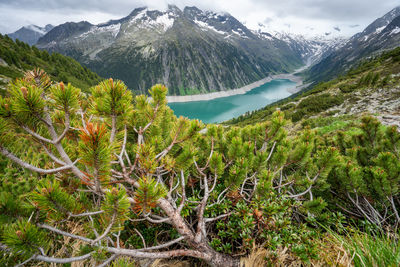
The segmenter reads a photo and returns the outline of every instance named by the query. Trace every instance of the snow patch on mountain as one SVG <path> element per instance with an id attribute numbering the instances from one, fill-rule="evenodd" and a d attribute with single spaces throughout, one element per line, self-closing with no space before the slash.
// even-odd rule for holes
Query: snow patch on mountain
<path id="1" fill-rule="evenodd" d="M 96 34 L 105 33 L 109 33 L 115 38 L 118 34 L 120 30 L 121 24 L 122 23 L 116 23 L 118 24 L 113 24 L 105 26 L 94 26 L 88 31 L 83 33 L 75 38 L 85 38 L 91 35 Z"/>
<path id="2" fill-rule="evenodd" d="M 390 33 L 390 35 L 392 35 L 400 33 L 400 28 L 398 27 L 394 28 Z"/>
<path id="3" fill-rule="evenodd" d="M 207 23 L 202 21 L 196 20 L 193 21 L 204 30 L 212 30 L 220 34 L 225 35 L 226 33 L 227 32 L 217 30 L 215 27 L 211 26 Z"/>
<path id="4" fill-rule="evenodd" d="M 347 41 L 347 38 L 339 36 L 333 36 L 335 37 L 321 35 L 312 37 L 299 34 L 293 34 L 285 32 L 279 32 L 275 31 L 270 33 L 270 37 L 271 36 L 286 43 L 291 49 L 300 55 L 305 63 L 311 65 L 316 64 L 326 57 L 330 55 L 334 51 L 344 46 Z M 263 35 L 268 36 L 268 33 Z"/>
<path id="5" fill-rule="evenodd" d="M 155 20 L 155 24 L 160 24 L 164 26 L 164 30 L 166 31 L 168 29 L 172 27 L 175 20 L 174 16 L 173 15 L 169 13 L 166 13 L 162 15 L 156 18 L 158 19 Z"/>
<path id="6" fill-rule="evenodd" d="M 375 31 L 375 33 L 378 34 L 388 25 L 384 25 L 386 26 L 378 27 Z M 391 22 L 386 23 L 388 24 Z"/>
<path id="7" fill-rule="evenodd" d="M 154 19 L 149 14 L 149 12 L 153 12 L 152 11 L 146 8 L 141 11 L 135 16 L 131 18 L 129 22 L 129 26 L 134 25 L 141 28 L 160 28 L 164 31 L 166 31 L 172 27 L 174 23 L 175 19 L 175 16 L 173 12 L 166 12 L 159 15 Z"/>
<path id="8" fill-rule="evenodd" d="M 145 17 L 146 17 L 146 15 L 147 9 L 143 9 L 143 10 L 139 12 L 136 16 L 132 17 L 129 23 L 129 25 L 133 25 L 134 24 L 139 20 Z"/>

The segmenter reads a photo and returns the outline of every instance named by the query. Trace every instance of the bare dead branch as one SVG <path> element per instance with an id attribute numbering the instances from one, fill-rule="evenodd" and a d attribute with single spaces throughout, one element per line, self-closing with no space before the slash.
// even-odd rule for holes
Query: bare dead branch
<path id="1" fill-rule="evenodd" d="M 79 217 L 90 216 L 100 214 L 104 212 L 105 211 L 101 210 L 99 211 L 89 212 L 78 214 L 74 214 L 70 213 L 69 216 L 72 217 Z"/>
<path id="2" fill-rule="evenodd" d="M 208 185 L 207 176 L 204 176 L 204 195 L 199 207 L 197 215 L 198 219 L 197 229 L 196 233 L 195 242 L 199 242 L 201 241 L 201 237 L 203 234 L 205 238 L 206 236 L 206 232 L 205 228 L 204 215 L 206 205 L 208 200 L 209 194 L 209 190 Z"/>
<path id="3" fill-rule="evenodd" d="M 269 154 L 266 160 L 266 161 L 270 161 L 268 160 L 270 159 L 272 155 L 276 145 L 276 140 L 273 144 L 273 145 Z"/>
<path id="4" fill-rule="evenodd" d="M 168 247 L 181 241 L 185 239 L 186 238 L 182 236 L 176 239 L 160 245 L 146 248 L 136 250 L 139 251 L 146 251 L 157 250 L 159 249 Z"/>
<path id="5" fill-rule="evenodd" d="M 136 250 L 124 249 L 120 248 L 120 249 L 108 247 L 106 250 L 111 253 L 116 253 L 114 254 L 129 256 L 137 258 L 147 258 L 156 259 L 167 258 L 183 256 L 187 256 L 194 257 L 206 260 L 206 261 L 210 261 L 211 257 L 205 253 L 200 252 L 196 250 L 190 250 L 184 249 L 176 250 L 161 252 L 154 252 L 152 253 L 148 252 L 144 252 Z"/>
<path id="6" fill-rule="evenodd" d="M 213 218 L 205 218 L 204 220 L 206 223 L 215 221 L 226 217 L 231 215 L 232 213 L 233 212 L 228 212 L 230 213 L 223 214 Z"/>
<path id="7" fill-rule="evenodd" d="M 118 257 L 120 255 L 115 254 L 113 255 L 106 260 L 101 264 L 96 267 L 103 267 L 108 266 L 109 262 L 110 263 Z"/>
<path id="8" fill-rule="evenodd" d="M 186 194 L 185 183 L 185 179 L 184 174 L 182 169 L 181 172 L 181 181 L 182 187 L 181 185 L 182 189 L 182 197 L 180 205 L 178 207 L 177 212 L 180 214 L 184 206 L 186 199 Z"/>
<path id="9" fill-rule="evenodd" d="M 148 247 L 146 245 L 146 244 L 145 240 L 142 234 L 135 228 L 133 228 L 136 233 L 138 234 L 142 241 L 144 248 Z"/>
<path id="10" fill-rule="evenodd" d="M 61 160 L 57 157 L 49 150 L 45 144 L 46 143 L 41 142 L 42 146 L 46 152 L 47 154 L 52 160 L 58 164 L 62 165 L 66 165 L 66 163 Z"/>
<path id="11" fill-rule="evenodd" d="M 59 263 L 63 264 L 68 263 L 85 260 L 91 257 L 91 255 L 95 252 L 91 252 L 89 253 L 81 256 L 66 258 L 59 258 L 49 257 L 41 255 L 37 255 L 34 259 L 41 261 L 52 263 Z"/>
<path id="12" fill-rule="evenodd" d="M 302 196 L 306 194 L 311 190 L 312 186 L 311 184 L 306 190 L 298 194 L 292 195 L 294 194 L 289 194 L 288 197 L 292 198 L 296 198 Z"/>
<path id="13" fill-rule="evenodd" d="M 112 143 L 114 141 L 116 132 L 117 128 L 116 130 L 116 125 L 117 115 L 113 114 L 111 116 L 112 121 L 110 137 L 110 143 Z"/>
<path id="14" fill-rule="evenodd" d="M 110 231 L 115 221 L 116 216 L 116 212 L 114 212 L 112 216 L 110 224 L 109 224 L 103 233 L 104 234 L 102 234 L 94 240 L 93 240 L 91 244 L 93 245 L 104 238 L 104 237 L 108 236 L 107 235 Z"/>
<path id="15" fill-rule="evenodd" d="M 46 229 L 59 234 L 70 237 L 72 238 L 81 240 L 85 242 L 92 243 L 93 240 L 85 237 L 80 236 L 63 231 L 49 225 L 45 224 L 38 224 L 37 226 L 41 228 Z"/>
<path id="16" fill-rule="evenodd" d="M 36 172 L 42 174 L 51 174 L 59 172 L 66 170 L 72 169 L 73 165 L 80 159 L 78 159 L 70 165 L 66 165 L 58 168 L 50 169 L 44 169 L 36 167 L 26 162 L 25 162 L 6 149 L 4 147 L 0 146 L 0 153 L 22 167 L 31 171 Z"/>
<path id="17" fill-rule="evenodd" d="M 23 129 L 29 134 L 35 138 L 43 142 L 52 144 L 53 142 L 53 140 L 51 140 L 40 135 L 33 131 L 27 127 L 25 126 L 21 126 L 22 130 Z"/>

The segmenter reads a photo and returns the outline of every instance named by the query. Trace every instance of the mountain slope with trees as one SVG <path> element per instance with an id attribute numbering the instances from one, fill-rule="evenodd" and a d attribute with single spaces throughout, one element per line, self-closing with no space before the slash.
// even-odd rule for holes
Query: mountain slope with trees
<path id="1" fill-rule="evenodd" d="M 17 39 L 30 45 L 35 45 L 39 39 L 39 38 L 43 36 L 53 28 L 55 27 L 49 23 L 47 26 L 41 27 L 34 25 L 30 25 L 21 27 L 21 28 L 14 32 L 7 35 L 15 41 Z"/>
<path id="2" fill-rule="evenodd" d="M 18 40 L 14 41 L 6 35 L 7 36 L 0 35 L 0 88 L 4 89 L 8 82 L 17 78 L 22 78 L 25 71 L 34 69 L 36 67 L 44 69 L 51 77 L 54 81 L 62 81 L 66 83 L 70 82 L 75 86 L 77 86 L 86 91 L 92 86 L 98 83 L 101 79 L 97 74 L 82 66 L 75 60 L 57 53 L 50 54 L 46 51 L 40 50 L 34 46 L 31 46 Z"/>

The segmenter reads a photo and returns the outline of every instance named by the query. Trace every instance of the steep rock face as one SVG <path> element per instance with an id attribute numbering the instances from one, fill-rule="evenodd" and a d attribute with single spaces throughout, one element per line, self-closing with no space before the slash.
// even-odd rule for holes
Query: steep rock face
<path id="1" fill-rule="evenodd" d="M 308 72 L 309 79 L 313 81 L 324 81 L 332 78 L 339 74 L 345 73 L 350 68 L 354 66 L 358 62 L 364 58 L 375 55 L 385 50 L 391 49 L 400 46 L 400 27 L 399 23 L 400 19 L 400 7 L 397 7 L 382 17 L 377 19 L 367 27 L 364 31 L 353 36 L 343 47 L 332 53 L 319 63 L 310 68 Z"/>
<path id="2" fill-rule="evenodd" d="M 13 33 L 8 34 L 8 36 L 14 40 L 18 39 L 19 40 L 29 44 L 29 45 L 33 45 L 36 44 L 40 37 L 44 36 L 49 31 L 54 28 L 54 26 L 50 24 L 49 24 L 44 27 L 40 27 L 35 25 L 32 25 L 24 26 L 15 32 Z"/>
<path id="3" fill-rule="evenodd" d="M 38 41 L 38 46 L 43 49 L 59 52 L 73 57 L 96 72 L 105 77 L 111 76 L 125 81 L 132 90 L 146 94 L 148 88 L 155 83 L 165 83 L 170 89 L 170 94 L 175 95 L 202 93 L 232 89 L 240 87 L 265 77 L 272 73 L 287 72 L 302 65 L 302 58 L 292 51 L 286 43 L 278 39 L 266 40 L 255 34 L 229 14 L 203 11 L 195 7 L 186 7 L 183 11 L 175 6 L 169 6 L 168 10 L 164 12 L 142 8 L 135 9 L 131 14 L 124 18 L 97 25 L 93 25 L 84 22 L 76 23 L 67 23 L 56 27 Z"/>

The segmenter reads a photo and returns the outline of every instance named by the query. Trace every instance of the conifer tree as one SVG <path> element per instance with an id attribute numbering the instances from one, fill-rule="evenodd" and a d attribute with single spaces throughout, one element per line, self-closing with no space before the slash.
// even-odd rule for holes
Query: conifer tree
<path id="1" fill-rule="evenodd" d="M 361 133 L 350 138 L 345 136 L 340 132 L 338 142 L 342 155 L 339 164 L 335 169 L 331 177 L 340 183 L 334 188 L 337 193 L 345 195 L 348 202 L 349 209 L 344 208 L 344 210 L 367 220 L 371 223 L 380 226 L 386 225 L 397 226 L 400 222 L 398 202 L 398 190 L 400 183 L 400 134 L 395 126 L 384 128 L 377 119 L 371 116 L 364 116 L 360 125 Z"/>
<path id="2" fill-rule="evenodd" d="M 211 245 L 209 226 L 232 216 L 246 216 L 240 210 L 244 203 L 257 207 L 270 196 L 283 200 L 293 199 L 298 201 L 310 216 L 324 208 L 323 200 L 314 197 L 314 192 L 325 186 L 327 176 L 337 160 L 338 152 L 334 147 L 319 147 L 315 134 L 309 129 L 299 136 L 288 137 L 284 127 L 287 123 L 282 112 L 276 111 L 270 121 L 242 128 L 205 125 L 198 121 L 175 117 L 166 104 L 167 87 L 155 84 L 149 91 L 151 99 L 143 95 L 134 97 L 121 81 L 106 80 L 91 89 L 91 94 L 87 96 L 70 84 L 52 83 L 43 71 L 37 70 L 10 84 L 6 97 L 0 98 L 0 153 L 17 167 L 38 175 L 36 189 L 26 194 L 26 215 L 5 225 L 1 230 L 1 248 L 12 253 L 19 253 L 22 262 L 39 261 L 58 263 L 67 263 L 92 258 L 104 266 L 122 255 L 137 258 L 169 258 L 183 256 L 201 259 L 214 266 L 239 266 L 239 259 L 216 251 Z M 56 257 L 52 256 L 57 246 L 56 236 L 68 237 L 86 244 L 76 256 Z M 168 229 L 164 243 L 146 246 L 143 236 L 133 225 L 138 222 L 144 222 L 156 229 Z M 27 156 L 27 150 L 16 149 L 16 143 L 25 141 L 46 162 L 42 166 Z M 142 238 L 143 245 L 127 245 L 129 240 L 138 236 Z M 2 199 L 0 203 L 8 209 L 18 204 Z M 394 169 L 385 178 L 389 182 L 397 174 Z M 257 209 L 254 216 L 261 222 L 263 214 Z M 85 229 L 77 233 L 73 230 L 74 225 Z"/>

